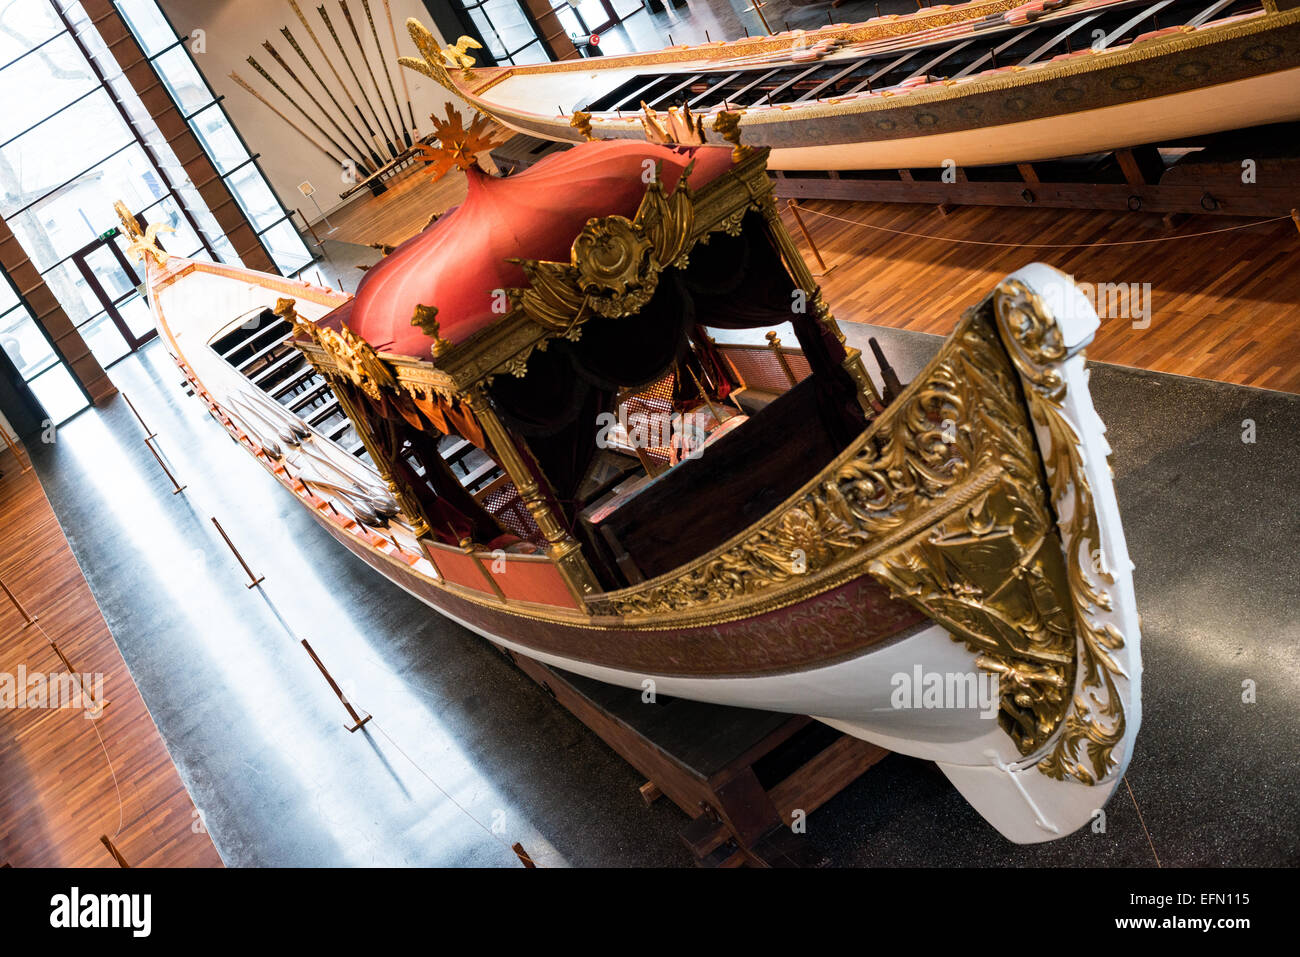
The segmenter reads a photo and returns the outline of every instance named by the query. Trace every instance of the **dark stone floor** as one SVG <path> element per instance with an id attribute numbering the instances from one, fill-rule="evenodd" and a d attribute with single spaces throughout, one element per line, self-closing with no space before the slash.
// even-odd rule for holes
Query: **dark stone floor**
<path id="1" fill-rule="evenodd" d="M 222 856 L 229 865 L 515 865 L 509 845 L 518 840 L 541 865 L 684 866 L 692 861 L 676 834 L 687 818 L 664 799 L 647 810 L 637 792 L 639 775 L 485 642 L 412 599 L 343 550 L 179 388 L 180 375 L 157 343 L 111 368 L 112 380 L 134 401 L 187 490 L 174 497 L 122 397 L 63 426 L 54 444 L 31 449 L 42 481 L 141 692 Z M 1300 397 L 1097 364 L 1092 391 L 1114 447 L 1113 462 L 1144 622 L 1144 721 L 1128 776 L 1159 859 L 1166 865 L 1300 864 L 1297 737 L 1300 733 L 1300 580 L 1295 561 L 1300 520 L 1297 438 Z M 930 763 L 891 755 L 808 820 L 809 836 L 833 865 L 1054 864 L 1150 865 L 1153 853 L 1124 787 L 1109 802 L 1106 833 L 1080 833 L 1051 844 L 1017 848 L 988 828 Z M 932 356 L 940 340 L 921 334 L 846 323 L 849 340 L 863 349 L 875 333 L 905 382 Z M 354 701 L 376 716 L 364 732 L 347 733 L 344 712 L 295 639 L 307 637 Z M 353 287 L 369 251 L 328 243 L 324 279 Z M 216 515 L 266 583 L 253 592 L 210 523 Z M 1243 680 L 1257 684 L 1258 703 L 1241 703 Z M 1245 419 L 1255 422 L 1255 444 L 1241 441 Z"/>

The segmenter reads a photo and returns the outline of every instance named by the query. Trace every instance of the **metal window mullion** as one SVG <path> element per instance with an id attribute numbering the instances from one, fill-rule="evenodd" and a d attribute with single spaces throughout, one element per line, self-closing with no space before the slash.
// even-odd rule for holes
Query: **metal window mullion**
<path id="1" fill-rule="evenodd" d="M 98 85 L 61 107 L 50 113 L 40 120 L 1 143 L 0 148 L 6 147 L 18 139 L 36 129 L 41 125 L 84 100 L 99 91 L 104 89 L 103 85 Z"/>
<path id="2" fill-rule="evenodd" d="M 6 63 L 0 66 L 0 72 L 7 69 L 38 50 L 62 36 L 69 31 L 66 27 L 50 37 L 33 47 L 32 47 Z"/>
<path id="3" fill-rule="evenodd" d="M 112 159 L 131 147 L 139 145 L 135 140 L 130 140 L 122 146 L 96 161 L 90 166 L 83 169 L 75 175 L 47 191 L 21 208 L 5 214 L 3 218 L 8 219 L 21 215 L 33 207 L 76 181 L 98 166 Z M 68 257 L 58 263 L 65 261 Z"/>
<path id="4" fill-rule="evenodd" d="M 138 146 L 142 149 L 153 168 L 167 184 L 169 193 L 175 196 L 182 214 L 197 234 L 204 236 L 196 220 L 176 193 L 176 185 L 168 176 L 154 151 L 135 124 L 122 102 L 115 96 L 107 78 L 76 31 L 65 13 L 54 4 L 56 13 L 65 25 L 70 35 L 108 96 L 117 112 Z M 118 17 L 122 18 L 121 11 L 114 5 Z M 98 34 L 98 29 L 91 22 L 90 27 Z M 157 77 L 157 72 L 151 61 L 150 67 Z M 151 113 L 150 120 L 157 127 Z"/>

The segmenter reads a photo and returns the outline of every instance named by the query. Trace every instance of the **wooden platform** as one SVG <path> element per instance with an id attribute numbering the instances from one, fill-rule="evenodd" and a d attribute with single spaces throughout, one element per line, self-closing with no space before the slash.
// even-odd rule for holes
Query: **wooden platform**
<path id="1" fill-rule="evenodd" d="M 117 867 L 100 837 L 107 835 L 130 867 L 166 866 L 219 867 L 222 863 L 196 812 L 54 515 L 34 471 L 24 473 L 6 450 L 0 457 L 0 575 L 42 627 L 29 626 L 0 592 L 0 672 L 16 676 L 18 667 L 45 674 L 66 670 L 44 635 L 53 640 L 78 673 L 102 673 L 106 708 L 98 721 L 88 720 L 80 709 L 0 708 L 0 863 L 18 867 Z"/>
<path id="2" fill-rule="evenodd" d="M 660 696 L 648 703 L 640 691 L 613 686 L 554 669 L 536 661 L 499 649 L 546 691 L 649 780 L 640 790 L 647 804 L 666 796 L 692 819 L 680 835 L 702 866 L 719 867 L 820 866 L 825 860 L 802 826 L 808 817 L 890 751 L 838 732 L 808 717 L 720 706 Z"/>

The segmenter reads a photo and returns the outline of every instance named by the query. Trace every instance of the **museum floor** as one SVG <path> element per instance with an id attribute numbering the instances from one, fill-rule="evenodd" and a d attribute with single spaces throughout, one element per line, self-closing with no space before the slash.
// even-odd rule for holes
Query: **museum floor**
<path id="1" fill-rule="evenodd" d="M 687 817 L 665 800 L 645 807 L 637 773 L 483 640 L 429 610 L 342 550 L 178 387 L 179 375 L 157 343 L 113 367 L 113 380 L 144 414 L 186 491 L 173 496 L 122 396 L 69 422 L 54 444 L 31 448 L 37 470 L 117 644 L 226 865 L 516 865 L 509 845 L 518 840 L 539 865 L 688 865 L 693 860 L 677 836 Z M 1290 792 L 1300 758 L 1289 744 L 1300 732 L 1296 616 L 1300 583 L 1292 556 L 1300 504 L 1294 431 L 1300 396 L 1098 364 L 1093 366 L 1092 391 L 1114 447 L 1113 461 L 1144 622 L 1144 722 L 1127 781 L 1108 806 L 1105 834 L 1084 831 L 1050 844 L 1019 848 L 998 837 L 930 763 L 891 755 L 808 819 L 808 836 L 829 865 L 1050 864 L 1295 864 L 1300 811 Z M 878 335 L 905 382 L 940 341 L 927 334 L 855 324 L 847 327 L 852 344 Z M 362 732 L 348 734 L 343 711 L 297 643 L 308 637 L 350 697 L 375 718 Z M 210 522 L 216 516 L 266 583 L 252 592 Z M 332 245 L 327 274 L 367 251 Z M 1241 702 L 1247 679 L 1258 685 L 1258 703 Z M 1256 443 L 1241 441 L 1245 419 L 1255 421 Z"/>

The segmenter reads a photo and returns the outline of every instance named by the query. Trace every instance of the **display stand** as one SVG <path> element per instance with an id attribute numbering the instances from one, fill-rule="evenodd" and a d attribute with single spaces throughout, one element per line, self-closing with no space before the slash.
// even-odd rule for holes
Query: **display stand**
<path id="1" fill-rule="evenodd" d="M 660 695 L 654 703 L 645 703 L 642 691 L 621 688 L 560 671 L 505 649 L 499 649 L 546 691 L 649 780 L 640 790 L 648 804 L 665 795 L 692 818 L 680 835 L 701 866 L 821 866 L 824 862 L 813 833 L 802 826 L 810 815 L 890 751 L 838 732 L 808 717 L 704 704 Z"/>

